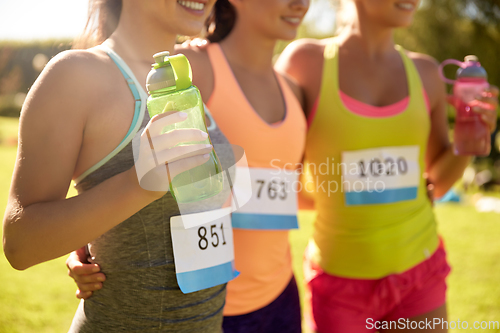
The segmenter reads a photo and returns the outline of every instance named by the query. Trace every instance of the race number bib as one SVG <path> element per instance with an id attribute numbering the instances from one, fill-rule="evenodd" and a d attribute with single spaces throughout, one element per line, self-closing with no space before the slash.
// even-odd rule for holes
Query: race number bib
<path id="1" fill-rule="evenodd" d="M 245 184 L 252 188 L 248 189 L 237 187 L 233 189 L 235 192 L 242 191 L 246 193 L 251 193 L 251 197 L 247 203 L 241 207 L 233 207 L 232 224 L 233 228 L 265 230 L 277 230 L 298 229 L 297 210 L 297 195 L 293 187 L 297 185 L 298 177 L 293 170 L 257 168 L 244 168 L 238 167 L 236 178 L 240 174 L 249 173 L 251 181 Z"/>
<path id="2" fill-rule="evenodd" d="M 402 146 L 400 147 L 386 147 L 344 152 L 342 153 L 343 177 L 342 182 L 346 206 L 355 205 L 380 204 L 391 203 L 416 199 L 420 180 L 419 151 L 419 146 Z"/>
<path id="3" fill-rule="evenodd" d="M 234 258 L 233 237 L 230 214 L 231 208 L 225 208 L 217 210 L 193 214 L 189 214 L 195 218 L 211 221 L 185 230 L 181 216 L 175 216 L 171 218 L 170 222 L 177 281 L 180 288 L 183 293 L 189 293 L 216 286 L 227 282 L 233 279 L 239 274 L 234 268 Z M 215 218 L 211 215 L 216 214 Z"/>

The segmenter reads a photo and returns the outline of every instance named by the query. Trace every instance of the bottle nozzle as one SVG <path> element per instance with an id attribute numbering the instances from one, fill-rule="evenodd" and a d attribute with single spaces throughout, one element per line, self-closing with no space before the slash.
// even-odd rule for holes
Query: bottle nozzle
<path id="1" fill-rule="evenodd" d="M 164 51 L 157 53 L 152 56 L 157 64 L 161 64 L 161 63 L 165 62 L 165 57 L 168 57 L 170 55 L 169 51 Z"/>
<path id="2" fill-rule="evenodd" d="M 473 55 L 467 55 L 464 59 L 465 62 L 477 62 L 479 61 L 477 56 Z"/>

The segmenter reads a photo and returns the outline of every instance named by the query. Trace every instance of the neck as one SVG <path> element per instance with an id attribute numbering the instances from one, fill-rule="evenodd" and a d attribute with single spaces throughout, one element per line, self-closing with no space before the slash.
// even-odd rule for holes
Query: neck
<path id="1" fill-rule="evenodd" d="M 255 73 L 267 74 L 273 72 L 273 54 L 277 40 L 263 36 L 254 29 L 247 28 L 238 20 L 231 32 L 220 44 L 229 62 L 232 66 L 236 66 Z"/>
<path id="2" fill-rule="evenodd" d="M 385 55 L 394 51 L 393 28 L 386 27 L 371 21 L 367 18 L 363 18 L 362 15 L 358 15 L 354 21 L 342 31 L 339 37 L 341 44 L 352 46 L 357 48 L 367 56 L 374 59 Z"/>
<path id="3" fill-rule="evenodd" d="M 124 6 L 117 29 L 104 43 L 115 50 L 126 62 L 130 62 L 141 63 L 150 65 L 153 61 L 152 54 L 163 51 L 169 51 L 173 52 L 176 39 L 176 35 L 155 26 L 152 22 L 142 19 L 143 15 L 136 15 Z"/>

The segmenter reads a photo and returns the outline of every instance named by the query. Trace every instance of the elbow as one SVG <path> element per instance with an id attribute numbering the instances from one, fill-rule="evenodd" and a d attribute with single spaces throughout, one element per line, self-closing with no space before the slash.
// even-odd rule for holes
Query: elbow
<path id="1" fill-rule="evenodd" d="M 34 264 L 29 262 L 29 255 L 27 252 L 28 247 L 26 243 L 26 237 L 18 227 L 21 222 L 22 212 L 21 206 L 18 204 L 13 206 L 7 206 L 6 212 L 3 223 L 3 248 L 5 256 L 13 268 L 17 270 L 25 270 Z"/>
<path id="2" fill-rule="evenodd" d="M 12 267 L 17 270 L 24 270 L 32 266 L 27 260 L 23 259 L 23 252 L 20 246 L 15 245 L 10 242 L 6 241 L 6 239 L 4 236 L 3 245 L 4 253 L 7 259 Z"/>
<path id="3" fill-rule="evenodd" d="M 450 185 L 450 187 L 442 188 L 435 188 L 434 193 L 434 199 L 437 200 L 438 200 L 444 196 L 448 191 L 451 187 Z"/>

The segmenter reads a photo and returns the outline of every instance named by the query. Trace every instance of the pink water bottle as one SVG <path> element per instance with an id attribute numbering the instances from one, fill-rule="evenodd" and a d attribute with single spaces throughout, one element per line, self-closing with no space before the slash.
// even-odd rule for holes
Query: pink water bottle
<path id="1" fill-rule="evenodd" d="M 454 132 L 454 151 L 455 155 L 465 155 L 488 156 L 491 148 L 491 140 L 489 128 L 471 108 L 478 104 L 476 97 L 480 95 L 489 85 L 487 81 L 487 74 L 484 68 L 480 64 L 477 57 L 473 55 L 465 56 L 464 62 L 452 59 L 445 60 L 440 66 L 440 73 L 443 80 L 448 83 L 453 85 L 454 105 L 457 111 Z M 451 80 L 444 77 L 443 71 L 443 67 L 449 64 L 455 64 L 459 67 L 456 73 L 456 80 Z"/>

